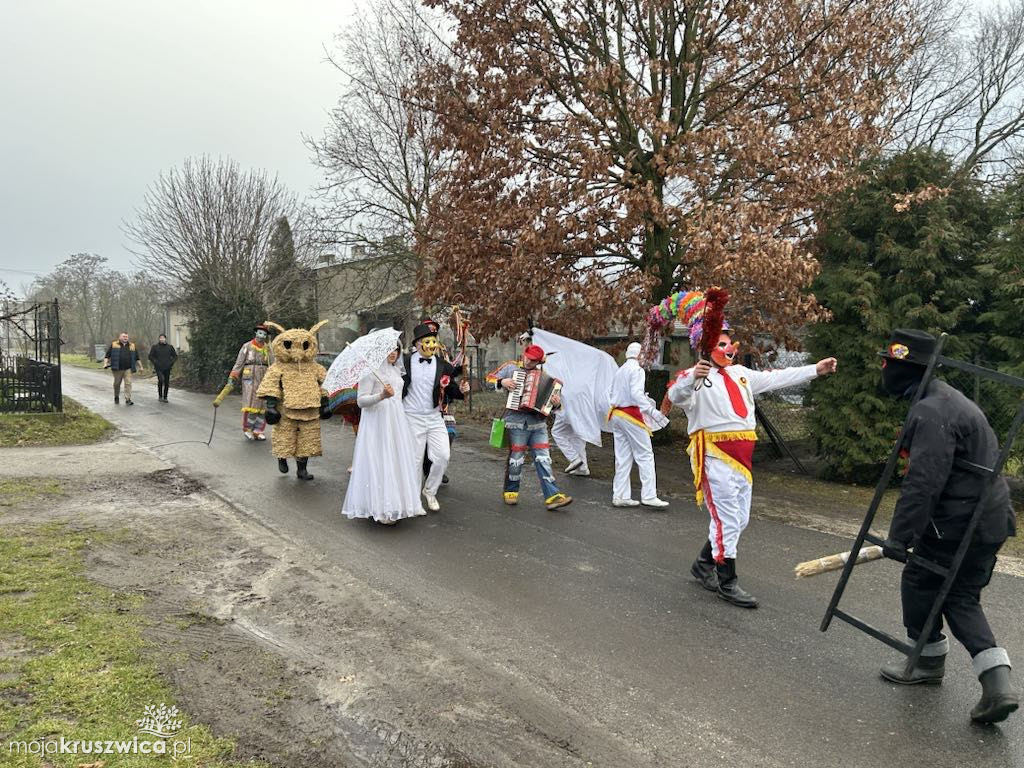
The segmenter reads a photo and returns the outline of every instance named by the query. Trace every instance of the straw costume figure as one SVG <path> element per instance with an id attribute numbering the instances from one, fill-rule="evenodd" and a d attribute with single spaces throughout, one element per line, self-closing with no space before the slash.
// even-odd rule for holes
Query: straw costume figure
<path id="1" fill-rule="evenodd" d="M 271 344 L 275 360 L 266 373 L 256 394 L 265 400 L 267 422 L 274 426 L 271 439 L 272 452 L 277 457 L 279 470 L 283 473 L 289 472 L 288 458 L 296 458 L 297 477 L 304 480 L 312 480 L 314 476 L 307 472 L 308 457 L 322 455 L 319 419 L 331 418 L 327 394 L 322 387 L 327 373 L 325 368 L 315 361 L 318 346 L 315 334 L 328 321 L 321 321 L 308 330 L 299 328 L 287 330 L 269 321 L 265 324 L 279 332 Z"/>

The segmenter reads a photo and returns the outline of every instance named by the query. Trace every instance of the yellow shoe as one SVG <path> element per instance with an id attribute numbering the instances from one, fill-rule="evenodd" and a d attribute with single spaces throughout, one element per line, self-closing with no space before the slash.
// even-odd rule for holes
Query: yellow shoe
<path id="1" fill-rule="evenodd" d="M 503 497 L 505 505 L 517 505 L 519 496 L 519 492 L 504 492 Z"/>
<path id="2" fill-rule="evenodd" d="M 554 510 L 568 505 L 573 501 L 572 497 L 560 492 L 555 494 L 545 500 L 547 510 Z"/>

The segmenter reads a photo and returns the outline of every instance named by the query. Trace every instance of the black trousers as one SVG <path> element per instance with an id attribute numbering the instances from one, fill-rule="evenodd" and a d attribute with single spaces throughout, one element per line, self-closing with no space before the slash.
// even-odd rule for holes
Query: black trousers
<path id="1" fill-rule="evenodd" d="M 168 393 L 171 369 L 162 370 L 160 369 L 156 369 L 156 373 L 158 386 L 158 397 L 166 398 Z"/>
<path id="2" fill-rule="evenodd" d="M 948 623 L 951 632 L 973 657 L 982 651 L 998 645 L 980 603 L 981 592 L 990 581 L 1001 544 L 976 544 L 971 545 L 956 576 L 928 642 L 938 641 L 942 637 L 943 619 Z M 943 577 L 911 562 L 903 569 L 901 591 L 905 626 L 911 639 L 918 639 L 943 582 Z M 923 539 L 916 545 L 915 554 L 945 567 L 950 566 L 960 541 L 941 541 L 933 539 Z"/>

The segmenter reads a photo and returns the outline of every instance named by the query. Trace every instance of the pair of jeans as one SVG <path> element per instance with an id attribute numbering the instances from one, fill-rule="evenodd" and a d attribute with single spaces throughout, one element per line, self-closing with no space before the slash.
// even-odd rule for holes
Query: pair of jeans
<path id="1" fill-rule="evenodd" d="M 554 480 L 550 451 L 550 445 L 545 418 L 518 413 L 512 413 L 505 416 L 505 429 L 510 445 L 510 449 L 504 487 L 505 492 L 519 492 L 525 458 L 525 451 L 530 449 L 544 498 L 548 499 L 560 492 Z"/>
<path id="2" fill-rule="evenodd" d="M 168 394 L 171 369 L 156 369 L 156 373 L 158 386 L 158 397 L 162 398 L 166 398 Z"/>

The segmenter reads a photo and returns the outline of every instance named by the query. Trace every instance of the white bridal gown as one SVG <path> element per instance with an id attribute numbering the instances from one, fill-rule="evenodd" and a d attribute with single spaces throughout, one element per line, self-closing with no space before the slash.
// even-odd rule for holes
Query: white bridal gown
<path id="1" fill-rule="evenodd" d="M 383 523 L 426 514 L 420 499 L 422 457 L 416 457 L 411 438 L 412 433 L 402 403 L 403 382 L 400 368 L 385 361 L 377 371 L 377 376 L 393 388 L 394 396 L 382 399 L 383 385 L 371 372 L 359 380 L 357 402 L 362 412 L 355 444 L 352 469 L 341 514 L 349 518 L 370 518 Z"/>

